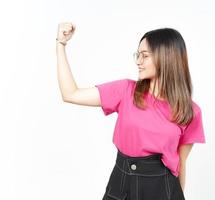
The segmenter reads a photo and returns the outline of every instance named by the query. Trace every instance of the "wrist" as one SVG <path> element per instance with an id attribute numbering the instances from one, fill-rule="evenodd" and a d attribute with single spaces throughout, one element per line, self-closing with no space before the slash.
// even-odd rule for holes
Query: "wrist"
<path id="1" fill-rule="evenodd" d="M 66 46 L 67 43 L 59 40 L 60 39 L 56 38 L 56 42 L 61 45 Z"/>

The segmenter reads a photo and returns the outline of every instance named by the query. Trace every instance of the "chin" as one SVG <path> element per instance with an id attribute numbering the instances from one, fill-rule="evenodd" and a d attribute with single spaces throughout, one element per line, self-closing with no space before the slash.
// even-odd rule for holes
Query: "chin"
<path id="1" fill-rule="evenodd" d="M 154 78 L 154 75 L 152 75 L 146 74 L 148 75 L 144 74 L 144 71 L 141 75 L 141 73 L 138 74 L 139 79 L 143 79 L 141 80 L 146 79 L 150 79 Z"/>
<path id="2" fill-rule="evenodd" d="M 148 79 L 148 77 L 141 75 L 139 75 L 138 78 L 142 80 L 144 79 Z"/>

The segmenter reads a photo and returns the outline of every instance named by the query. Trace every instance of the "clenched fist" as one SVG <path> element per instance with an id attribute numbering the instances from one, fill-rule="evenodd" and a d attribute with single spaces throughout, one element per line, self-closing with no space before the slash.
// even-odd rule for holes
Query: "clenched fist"
<path id="1" fill-rule="evenodd" d="M 69 41 L 74 33 L 74 32 L 76 28 L 77 27 L 73 24 L 68 22 L 63 22 L 65 23 L 59 23 L 58 26 L 57 38 L 58 40 L 59 41 L 65 44 L 68 42 L 66 41 Z"/>

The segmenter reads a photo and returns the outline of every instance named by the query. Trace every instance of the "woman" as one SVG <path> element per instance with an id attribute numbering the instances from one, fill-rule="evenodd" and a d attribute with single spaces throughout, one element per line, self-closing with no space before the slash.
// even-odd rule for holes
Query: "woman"
<path id="1" fill-rule="evenodd" d="M 114 131 L 113 142 L 117 149 L 117 154 L 116 161 L 107 185 L 103 200 L 136 200 L 140 199 L 149 200 L 181 200 L 185 199 L 184 192 L 185 183 L 186 161 L 189 154 L 194 143 L 206 143 L 205 139 L 202 120 L 201 108 L 192 99 L 192 87 L 188 64 L 186 48 L 185 43 L 180 33 L 174 29 L 168 28 L 157 29 L 147 32 L 141 39 L 138 46 L 138 50 L 134 54 L 135 61 L 139 69 L 139 76 L 137 81 L 127 78 L 99 84 L 89 88 L 78 88 L 71 72 L 66 58 L 65 49 L 66 44 L 70 39 L 74 33 L 76 27 L 71 23 L 60 23 L 58 27 L 57 41 L 56 45 L 57 55 L 58 79 L 63 100 L 75 104 L 93 106 L 101 106 L 105 116 L 117 111 L 118 116 Z"/>

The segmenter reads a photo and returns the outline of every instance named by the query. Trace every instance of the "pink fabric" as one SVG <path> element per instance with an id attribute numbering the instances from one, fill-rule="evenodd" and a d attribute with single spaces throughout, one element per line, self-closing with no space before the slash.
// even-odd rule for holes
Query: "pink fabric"
<path id="1" fill-rule="evenodd" d="M 121 79 L 95 85 L 99 90 L 101 101 L 101 107 L 105 115 L 108 115 L 114 112 L 118 113 L 117 121 L 116 122 L 112 141 L 119 150 L 123 153 L 130 156 L 145 156 L 156 153 L 162 153 L 162 162 L 171 170 L 173 175 L 178 176 L 179 174 L 179 160 L 178 147 L 183 144 L 194 143 L 206 143 L 205 138 L 202 121 L 202 115 L 200 107 L 192 100 L 195 116 L 191 123 L 187 126 L 179 126 L 169 121 L 170 113 L 170 107 L 167 101 L 161 100 L 154 101 L 155 97 L 151 93 L 146 93 L 145 95 L 148 107 L 147 110 L 142 110 L 133 105 L 133 95 L 136 81 L 131 79 Z"/>

